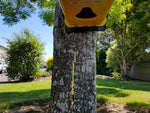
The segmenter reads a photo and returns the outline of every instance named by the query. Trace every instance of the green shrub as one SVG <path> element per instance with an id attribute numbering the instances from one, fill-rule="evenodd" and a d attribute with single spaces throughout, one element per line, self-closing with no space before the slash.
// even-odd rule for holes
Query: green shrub
<path id="1" fill-rule="evenodd" d="M 48 71 L 43 71 L 40 75 L 40 77 L 47 77 L 52 75 L 52 71 L 50 70 L 51 71 L 46 72 Z"/>
<path id="2" fill-rule="evenodd" d="M 123 76 L 121 74 L 121 73 L 116 72 L 112 72 L 112 76 L 115 78 Z"/>
<path id="3" fill-rule="evenodd" d="M 7 76 L 11 79 L 18 79 L 22 81 L 26 81 L 30 80 L 34 78 L 36 78 L 36 74 L 40 67 L 42 62 L 42 57 L 44 48 L 44 44 L 40 42 L 40 40 L 27 29 L 24 29 L 21 34 L 18 34 L 14 33 L 14 39 L 10 41 L 11 40 L 7 40 L 8 45 L 8 49 L 7 54 L 8 55 L 6 60 L 7 60 L 8 65 L 7 70 Z"/>
<path id="4" fill-rule="evenodd" d="M 35 79 L 39 78 L 42 74 L 43 73 L 40 69 L 36 71 L 34 78 Z"/>
<path id="5" fill-rule="evenodd" d="M 48 71 L 44 71 L 38 70 L 36 73 L 35 78 L 33 79 L 37 79 L 39 77 L 46 77 L 51 76 L 52 72 L 51 70 L 47 72 Z"/>
<path id="6" fill-rule="evenodd" d="M 46 61 L 47 65 L 46 63 L 47 70 L 48 72 L 53 69 L 53 57 L 51 57 Z"/>

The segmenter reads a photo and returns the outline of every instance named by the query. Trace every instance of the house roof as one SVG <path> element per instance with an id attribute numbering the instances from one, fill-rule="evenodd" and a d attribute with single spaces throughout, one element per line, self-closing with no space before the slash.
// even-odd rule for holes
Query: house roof
<path id="1" fill-rule="evenodd" d="M 9 49 L 5 47 L 1 45 L 0 45 L 0 50 L 1 48 L 4 49 Z"/>

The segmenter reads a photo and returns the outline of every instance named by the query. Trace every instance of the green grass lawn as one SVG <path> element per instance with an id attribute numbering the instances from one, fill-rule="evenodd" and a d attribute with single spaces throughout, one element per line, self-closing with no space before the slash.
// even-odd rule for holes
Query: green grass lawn
<path id="1" fill-rule="evenodd" d="M 150 83 L 138 82 L 124 81 L 120 81 L 108 79 L 103 79 L 97 78 L 97 88 L 96 86 L 97 92 L 97 98 L 98 102 L 102 103 L 109 102 L 116 102 L 120 103 L 125 104 L 126 107 L 133 108 L 150 108 Z"/>
<path id="2" fill-rule="evenodd" d="M 124 104 L 128 107 L 133 108 L 150 108 L 150 83 L 137 82 L 117 81 L 118 80 L 103 79 L 97 78 L 97 98 L 98 102 L 102 103 L 111 102 L 116 102 Z M 30 101 L 37 100 L 49 99 L 50 95 L 50 91 L 51 81 L 43 81 L 39 82 L 18 83 L 0 84 L 0 111 L 3 109 L 9 108 L 12 103 L 19 103 L 26 102 Z"/>
<path id="3" fill-rule="evenodd" d="M 41 81 L 39 82 L 34 82 L 18 83 L 1 84 L 0 85 L 0 111 L 4 111 L 2 110 L 7 109 L 13 106 L 14 103 L 19 103 L 26 102 L 30 101 L 37 100 L 49 99 L 50 95 L 50 93 L 51 81 Z"/>

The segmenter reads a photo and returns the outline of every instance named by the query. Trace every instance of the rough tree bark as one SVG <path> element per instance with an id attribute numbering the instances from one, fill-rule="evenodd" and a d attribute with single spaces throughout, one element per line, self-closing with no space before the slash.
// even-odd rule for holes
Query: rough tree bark
<path id="1" fill-rule="evenodd" d="M 58 0 L 56 0 L 56 7 L 54 27 L 54 57 L 53 66 L 52 83 L 49 112 L 52 113 L 96 113 L 96 82 L 95 78 L 96 72 L 96 55 L 95 51 L 96 47 L 96 32 L 91 32 L 71 33 L 69 34 L 64 31 L 65 27 L 63 14 L 59 5 Z"/>

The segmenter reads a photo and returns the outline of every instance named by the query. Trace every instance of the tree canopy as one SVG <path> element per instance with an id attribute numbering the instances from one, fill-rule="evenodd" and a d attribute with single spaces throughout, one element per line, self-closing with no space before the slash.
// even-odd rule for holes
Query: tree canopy
<path id="1" fill-rule="evenodd" d="M 39 17 L 42 19 L 45 24 L 49 25 L 49 26 L 53 24 L 54 20 L 55 4 L 55 0 L 0 0 L 0 14 L 3 18 L 3 20 L 4 24 L 11 25 L 13 25 L 20 21 L 22 19 L 24 20 L 31 16 L 33 13 L 38 12 Z"/>
<path id="2" fill-rule="evenodd" d="M 113 18 L 115 19 L 110 22 L 112 22 L 110 27 L 111 27 L 113 33 L 112 34 L 114 38 L 114 44 L 112 44 L 107 53 L 109 59 L 106 60 L 109 66 L 113 63 L 114 64 L 119 65 L 117 66 L 110 66 L 115 68 L 114 69 L 119 66 L 121 71 L 125 77 L 128 77 L 129 73 L 129 72 L 134 61 L 136 61 L 145 51 L 149 46 L 150 44 L 150 35 L 149 37 L 150 31 L 149 33 L 150 29 L 150 1 L 144 0 L 143 1 L 133 2 L 134 1 L 126 2 L 124 5 L 124 10 L 121 9 L 114 11 L 112 7 L 111 13 L 116 13 L 120 12 L 120 10 L 122 10 L 122 13 L 119 15 L 124 15 L 123 18 L 124 16 L 123 20 L 120 16 L 120 21 L 114 17 L 110 18 L 113 19 Z M 109 60 L 110 58 L 114 58 L 114 60 Z M 118 24 L 117 22 L 118 20 Z"/>

